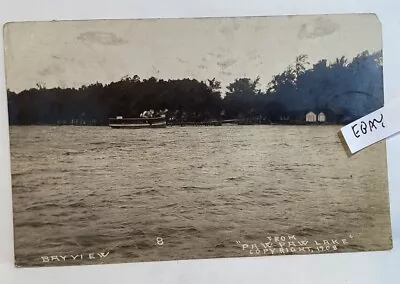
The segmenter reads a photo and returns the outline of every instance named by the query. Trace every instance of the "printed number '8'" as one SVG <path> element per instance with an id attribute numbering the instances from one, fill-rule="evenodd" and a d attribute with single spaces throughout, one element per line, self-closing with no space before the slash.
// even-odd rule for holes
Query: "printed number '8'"
<path id="1" fill-rule="evenodd" d="M 157 237 L 157 245 L 163 245 L 164 243 L 163 238 L 159 237 Z"/>

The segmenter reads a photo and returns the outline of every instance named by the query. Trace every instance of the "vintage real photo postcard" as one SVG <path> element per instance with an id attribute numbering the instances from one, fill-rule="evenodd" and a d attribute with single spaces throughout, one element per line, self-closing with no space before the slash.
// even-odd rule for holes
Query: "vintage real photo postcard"
<path id="1" fill-rule="evenodd" d="M 9 23 L 4 26 L 5 61 L 10 134 L 14 220 L 15 262 L 18 267 L 72 265 L 240 257 L 262 257 L 293 254 L 311 254 L 387 250 L 392 248 L 385 142 L 381 142 L 349 157 L 338 135 L 340 127 L 384 106 L 381 27 L 378 18 L 371 14 L 342 15 L 218 18 L 66 21 Z"/>

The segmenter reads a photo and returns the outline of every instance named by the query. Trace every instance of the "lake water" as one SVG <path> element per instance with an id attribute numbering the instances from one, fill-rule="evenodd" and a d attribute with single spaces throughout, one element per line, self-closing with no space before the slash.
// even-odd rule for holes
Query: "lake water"
<path id="1" fill-rule="evenodd" d="M 350 240 L 348 245 L 340 247 L 339 251 L 381 250 L 391 248 L 391 241 L 385 143 L 378 143 L 349 158 L 337 135 L 340 126 L 263 126 L 173 127 L 160 129 L 119 130 L 106 127 L 50 126 L 12 126 L 10 131 L 12 166 L 16 263 L 20 266 L 85 264 L 241 256 L 251 256 L 243 245 L 266 241 L 269 236 L 295 235 L 297 239 L 317 240 L 346 238 Z M 41 256 L 84 254 L 83 260 L 43 263 Z M 110 252 L 106 258 L 85 259 L 87 253 Z"/>

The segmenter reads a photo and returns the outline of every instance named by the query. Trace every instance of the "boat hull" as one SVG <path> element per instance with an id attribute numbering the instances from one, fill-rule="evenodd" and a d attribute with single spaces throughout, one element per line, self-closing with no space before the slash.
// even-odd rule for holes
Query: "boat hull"
<path id="1" fill-rule="evenodd" d="M 112 128 L 119 129 L 134 129 L 153 128 L 166 128 L 166 124 L 165 122 L 163 123 L 154 123 L 150 125 L 151 124 L 112 124 L 108 125 Z"/>

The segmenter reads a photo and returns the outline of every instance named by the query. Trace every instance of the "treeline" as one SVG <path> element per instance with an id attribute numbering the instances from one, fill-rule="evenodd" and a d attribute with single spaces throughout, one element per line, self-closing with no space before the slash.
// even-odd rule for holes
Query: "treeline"
<path id="1" fill-rule="evenodd" d="M 41 86 L 37 88 L 23 91 L 18 94 L 8 91 L 9 115 L 11 124 L 55 124 L 60 121 L 67 123 L 74 121 L 83 121 L 88 124 L 94 121 L 98 124 L 108 124 L 108 118 L 117 116 L 132 117 L 137 117 L 145 110 L 152 109 L 156 110 L 167 109 L 178 113 L 178 115 L 190 114 L 189 119 L 199 116 L 203 119 L 219 116 L 222 108 L 222 101 L 217 80 L 209 80 L 203 83 L 193 79 L 170 80 L 166 81 L 153 78 L 141 80 L 137 75 L 132 78 L 126 77 L 119 81 L 104 85 L 100 83 L 84 86 L 78 89 L 70 88 L 63 89 L 59 88 L 48 89 Z"/>
<path id="2" fill-rule="evenodd" d="M 226 87 L 226 92 L 223 93 L 221 83 L 215 79 L 200 81 L 193 79 L 166 80 L 154 78 L 142 79 L 137 76 L 123 78 L 119 81 L 108 84 L 97 83 L 79 88 L 55 88 L 49 89 L 42 85 L 17 93 L 8 90 L 9 120 L 11 124 L 86 124 L 107 125 L 110 117 L 122 116 L 127 117 L 137 117 L 146 109 L 162 110 L 168 109 L 168 117 L 176 120 L 201 121 L 217 119 L 242 119 L 252 121 L 274 122 L 286 117 L 296 119 L 296 115 L 305 111 L 319 111 L 328 109 L 334 112 L 339 119 L 355 119 L 381 107 L 383 102 L 382 52 L 373 53 L 363 52 L 350 61 L 343 57 L 331 63 L 322 60 L 311 66 L 306 55 L 301 55 L 283 72 L 275 76 L 264 91 L 260 87 L 260 78 L 238 78 Z"/>

